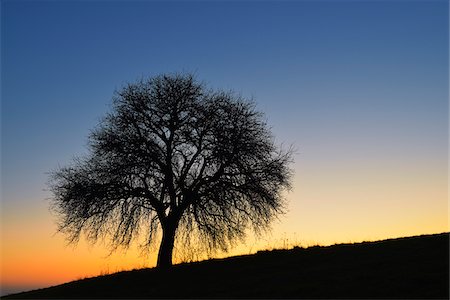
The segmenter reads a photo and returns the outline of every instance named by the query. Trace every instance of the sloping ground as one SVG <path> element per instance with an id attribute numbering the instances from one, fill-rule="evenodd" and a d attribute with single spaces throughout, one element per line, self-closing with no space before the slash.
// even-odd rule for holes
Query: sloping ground
<path id="1" fill-rule="evenodd" d="M 252 255 L 178 265 L 166 273 L 155 269 L 146 269 L 123 272 L 76 281 L 53 287 L 11 295 L 5 298 L 239 298 L 428 298 L 449 298 L 449 233 L 430 235 L 357 244 L 344 244 L 327 247 L 297 248 L 290 250 L 265 251 Z"/>

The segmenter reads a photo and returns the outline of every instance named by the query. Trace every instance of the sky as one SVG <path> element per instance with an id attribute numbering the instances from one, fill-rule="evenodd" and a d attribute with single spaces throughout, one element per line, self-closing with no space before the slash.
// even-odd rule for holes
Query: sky
<path id="1" fill-rule="evenodd" d="M 210 88 L 232 90 L 256 101 L 258 109 L 264 112 L 278 143 L 295 146 L 293 189 L 287 194 L 288 212 L 273 223 L 273 231 L 260 239 L 251 236 L 227 255 L 243 254 L 276 247 L 323 245 L 445 232 L 449 231 L 448 214 L 449 2 L 436 0 L 418 1 L 153 1 L 40 1 L 2 0 L 1 5 L 1 258 L 0 289 L 2 294 L 63 283 L 72 280 L 122 270 L 155 266 L 155 252 L 140 257 L 137 247 L 110 255 L 102 243 L 90 247 L 83 239 L 77 246 L 67 246 L 64 236 L 56 233 L 56 219 L 49 209 L 51 195 L 47 188 L 48 172 L 71 162 L 72 158 L 87 153 L 87 136 L 109 109 L 114 91 L 141 78 L 165 73 L 192 72 Z M 178 261 L 189 259 L 179 254 Z"/>

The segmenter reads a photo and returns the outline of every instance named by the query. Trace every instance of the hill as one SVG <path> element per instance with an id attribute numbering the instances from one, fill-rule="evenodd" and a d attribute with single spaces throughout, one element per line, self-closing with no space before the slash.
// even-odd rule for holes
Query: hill
<path id="1" fill-rule="evenodd" d="M 5 296 L 4 299 L 27 298 L 219 298 L 408 298 L 449 298 L 449 233 L 442 234 L 429 235 L 355 244 L 341 244 L 325 247 L 296 248 L 289 250 L 260 251 L 256 254 L 177 265 L 172 270 L 164 272 L 156 269 L 145 269 L 123 272 L 75 281 L 52 287 Z"/>

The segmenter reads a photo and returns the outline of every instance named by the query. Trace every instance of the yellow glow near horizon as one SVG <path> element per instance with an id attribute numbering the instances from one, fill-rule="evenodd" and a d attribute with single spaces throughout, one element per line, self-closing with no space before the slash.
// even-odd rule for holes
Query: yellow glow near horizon
<path id="1" fill-rule="evenodd" d="M 245 244 L 240 244 L 228 254 L 218 254 L 217 257 L 254 253 L 258 250 L 295 246 L 328 245 L 338 243 L 367 241 L 398 237 L 445 232 L 449 231 L 446 176 L 441 172 L 429 172 L 423 168 L 414 172 L 392 170 L 385 174 L 378 170 L 372 169 L 368 171 L 358 167 L 350 168 L 345 172 L 338 170 L 323 172 L 316 174 L 306 166 L 295 177 L 293 191 L 287 195 L 289 205 L 287 214 L 274 222 L 273 231 L 259 240 L 250 235 Z M 63 236 L 56 233 L 55 218 L 48 212 L 48 202 L 36 201 L 35 207 L 2 207 L 1 284 L 5 286 L 47 286 L 87 277 L 124 270 L 154 266 L 157 257 L 153 254 L 143 258 L 136 246 L 126 252 L 120 251 L 109 256 L 109 251 L 100 243 L 91 247 L 82 240 L 77 246 L 67 246 Z"/>

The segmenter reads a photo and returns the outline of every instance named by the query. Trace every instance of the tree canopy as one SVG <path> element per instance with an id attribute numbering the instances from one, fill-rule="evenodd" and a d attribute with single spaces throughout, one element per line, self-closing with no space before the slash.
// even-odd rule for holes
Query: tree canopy
<path id="1" fill-rule="evenodd" d="M 228 250 L 232 242 L 243 238 L 250 227 L 256 232 L 267 229 L 274 218 L 284 210 L 283 190 L 290 188 L 292 150 L 284 151 L 277 146 L 262 113 L 257 110 L 255 104 L 232 92 L 216 91 L 207 88 L 190 74 L 170 74 L 157 76 L 130 84 L 115 93 L 111 110 L 91 133 L 88 140 L 89 155 L 74 160 L 72 164 L 51 172 L 50 188 L 53 193 L 52 204 L 58 216 L 59 228 L 73 242 L 77 242 L 83 232 L 91 243 L 101 239 L 107 239 L 114 250 L 120 246 L 128 247 L 136 236 L 145 235 L 145 244 L 150 245 L 161 235 L 161 242 L 158 255 L 157 267 L 169 267 L 172 263 L 172 253 L 175 239 L 189 239 L 195 237 L 210 249 Z"/>

